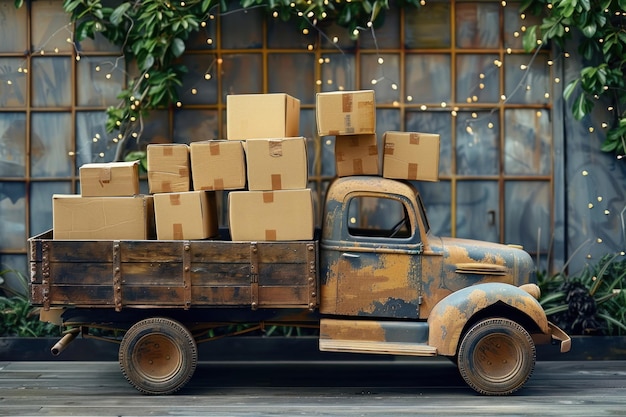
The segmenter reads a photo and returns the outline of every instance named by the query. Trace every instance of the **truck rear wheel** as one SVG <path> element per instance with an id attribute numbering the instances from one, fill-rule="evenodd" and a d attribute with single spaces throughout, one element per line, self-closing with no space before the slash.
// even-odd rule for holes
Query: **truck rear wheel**
<path id="1" fill-rule="evenodd" d="M 534 343 L 529 333 L 519 324 L 511 320 L 499 318 L 492 318 L 477 322 L 463 337 L 458 350 L 457 363 L 460 374 L 469 386 L 479 393 L 487 395 L 506 395 L 512 393 L 522 387 L 532 374 L 535 364 L 536 352 Z"/>
<path id="2" fill-rule="evenodd" d="M 133 325 L 126 333 L 121 342 L 119 350 L 119 361 L 122 372 L 128 381 L 139 391 L 146 394 L 170 394 L 180 389 L 187 383 L 194 373 L 197 362 L 197 345 L 191 333 L 179 322 L 166 318 L 155 317 L 142 320 Z"/>

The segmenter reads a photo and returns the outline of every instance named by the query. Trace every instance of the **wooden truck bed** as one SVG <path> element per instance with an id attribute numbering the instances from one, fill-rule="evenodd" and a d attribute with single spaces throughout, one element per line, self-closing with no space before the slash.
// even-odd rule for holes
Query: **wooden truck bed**
<path id="1" fill-rule="evenodd" d="M 240 242 L 213 240 L 191 241 L 170 241 L 148 240 L 135 241 L 81 240 L 52 240 L 52 230 L 29 239 L 31 279 L 30 284 L 32 304 L 45 307 L 62 306 L 113 308 L 117 311 L 128 308 L 248 307 L 253 308 L 318 308 L 318 241 L 260 242 Z"/>

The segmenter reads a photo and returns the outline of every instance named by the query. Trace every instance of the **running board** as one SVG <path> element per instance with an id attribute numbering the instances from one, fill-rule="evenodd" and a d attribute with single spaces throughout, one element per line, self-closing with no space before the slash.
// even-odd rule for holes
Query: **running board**
<path id="1" fill-rule="evenodd" d="M 382 342 L 355 340 L 347 340 L 319 339 L 319 347 L 320 351 L 344 352 L 357 353 L 383 354 L 396 355 L 425 356 L 437 356 L 437 348 L 432 346 L 427 345 L 410 343 Z"/>

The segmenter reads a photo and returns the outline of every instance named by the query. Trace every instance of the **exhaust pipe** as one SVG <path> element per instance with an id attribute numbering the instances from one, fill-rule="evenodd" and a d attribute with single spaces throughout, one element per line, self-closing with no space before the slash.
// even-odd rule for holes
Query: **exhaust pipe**
<path id="1" fill-rule="evenodd" d="M 54 356 L 58 356 L 76 337 L 80 333 L 80 328 L 76 328 L 69 331 L 51 348 L 51 352 Z"/>

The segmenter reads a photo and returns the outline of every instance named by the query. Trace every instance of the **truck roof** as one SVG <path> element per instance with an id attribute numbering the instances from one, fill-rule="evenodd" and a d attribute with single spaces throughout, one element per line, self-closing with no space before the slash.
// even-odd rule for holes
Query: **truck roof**
<path id="1" fill-rule="evenodd" d="M 417 192 L 414 186 L 408 182 L 401 180 L 390 179 L 376 176 L 350 176 L 336 179 L 329 188 L 327 195 L 328 201 L 343 201 L 346 195 L 356 191 L 363 192 L 390 193 L 414 197 Z"/>

